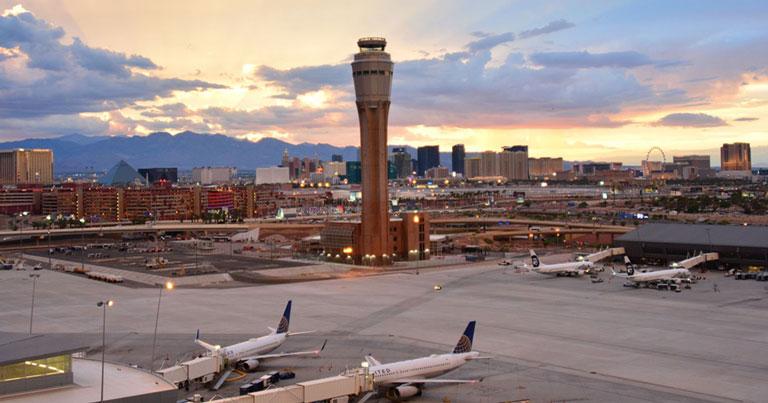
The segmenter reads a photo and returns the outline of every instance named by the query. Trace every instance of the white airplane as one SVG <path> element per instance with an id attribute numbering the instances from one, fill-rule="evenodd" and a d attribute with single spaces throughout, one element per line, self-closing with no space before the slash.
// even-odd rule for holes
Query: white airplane
<path id="1" fill-rule="evenodd" d="M 685 268 L 673 268 L 661 270 L 644 272 L 636 272 L 629 258 L 626 256 L 624 257 L 627 273 L 623 274 L 612 271 L 612 275 L 616 277 L 625 278 L 633 285 L 638 288 L 641 285 L 649 285 L 659 283 L 672 283 L 679 284 L 683 282 L 690 282 L 691 274 L 689 270 Z"/>
<path id="2" fill-rule="evenodd" d="M 533 266 L 532 271 L 542 274 L 561 276 L 578 276 L 595 270 L 595 266 L 593 262 L 587 260 L 554 264 L 543 264 L 536 254 L 534 250 L 530 250 L 531 261 Z"/>
<path id="3" fill-rule="evenodd" d="M 325 341 L 319 350 L 268 354 L 283 344 L 289 336 L 312 333 L 315 331 L 299 332 L 288 332 L 292 303 L 289 300 L 277 328 L 268 327 L 270 333 L 264 336 L 247 340 L 239 343 L 224 347 L 207 343 L 199 338 L 200 334 L 199 329 L 196 336 L 195 342 L 209 351 L 209 353 L 221 355 L 225 360 L 226 369 L 218 381 L 225 380 L 234 369 L 249 371 L 256 370 L 262 360 L 281 357 L 319 355 L 325 346 Z"/>
<path id="4" fill-rule="evenodd" d="M 476 383 L 483 380 L 429 379 L 446 373 L 456 369 L 463 365 L 468 361 L 479 359 L 487 359 L 491 357 L 481 357 L 478 352 L 471 352 L 476 321 L 470 321 L 461 337 L 451 353 L 443 354 L 435 354 L 425 357 L 384 364 L 369 355 L 365 357 L 370 367 L 369 371 L 373 376 L 373 384 L 384 390 L 387 398 L 396 401 L 421 394 L 422 388 L 426 383 L 443 384 Z"/>

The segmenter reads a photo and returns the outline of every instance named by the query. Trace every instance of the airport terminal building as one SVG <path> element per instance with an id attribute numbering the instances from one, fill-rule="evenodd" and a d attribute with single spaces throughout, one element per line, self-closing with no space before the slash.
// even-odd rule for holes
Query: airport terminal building
<path id="1" fill-rule="evenodd" d="M 4 403 L 25 403 L 42 402 L 73 403 L 101 401 L 101 382 L 103 378 L 103 402 L 138 403 L 176 403 L 179 391 L 173 384 L 150 372 L 119 364 L 108 362 L 104 364 L 103 376 L 101 361 L 81 358 L 89 347 L 81 338 L 67 334 L 40 334 L 26 335 L 6 333 L 0 333 L 0 400 Z"/>
<path id="2" fill-rule="evenodd" d="M 685 259 L 701 252 L 719 252 L 720 260 L 712 264 L 728 268 L 768 267 L 768 227 L 754 226 L 663 223 L 649 223 L 642 226 L 615 239 L 615 246 L 624 247 L 627 255 L 635 262 L 654 262 L 665 264 Z"/>

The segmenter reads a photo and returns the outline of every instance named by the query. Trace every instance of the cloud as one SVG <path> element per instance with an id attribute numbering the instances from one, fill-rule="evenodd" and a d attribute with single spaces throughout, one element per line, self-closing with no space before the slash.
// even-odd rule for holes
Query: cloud
<path id="1" fill-rule="evenodd" d="M 466 45 L 467 50 L 473 53 L 485 50 L 491 49 L 499 45 L 509 42 L 514 41 L 516 37 L 514 33 L 510 32 L 499 34 L 488 34 L 484 36 L 477 40 L 471 42 Z"/>
<path id="2" fill-rule="evenodd" d="M 468 43 L 465 47 L 469 52 L 473 53 L 481 51 L 489 50 L 497 46 L 511 42 L 517 39 L 526 39 L 555 32 L 573 27 L 576 25 L 563 19 L 548 22 L 545 26 L 534 28 L 529 30 L 525 30 L 516 35 L 511 32 L 507 32 L 499 34 L 493 34 L 481 31 L 475 31 L 469 34 L 479 39 Z"/>
<path id="3" fill-rule="evenodd" d="M 721 118 L 703 113 L 674 113 L 665 116 L 651 125 L 658 126 L 682 127 L 695 128 L 705 128 L 712 127 L 727 126 L 727 123 Z"/>
<path id="4" fill-rule="evenodd" d="M 0 19 L 0 49 L 18 49 L 18 57 L 0 61 L 0 118 L 25 118 L 36 119 L 47 116 L 111 111 L 133 104 L 137 101 L 170 96 L 175 91 L 193 91 L 212 88 L 222 88 L 223 86 L 198 80 L 166 79 L 134 73 L 132 69 L 154 70 L 159 68 L 149 59 L 139 55 L 127 55 L 109 50 L 90 47 L 76 37 L 69 46 L 61 42 L 65 35 L 64 30 L 36 17 L 25 10 L 4 13 Z"/>
<path id="5" fill-rule="evenodd" d="M 551 22 L 544 26 L 520 32 L 517 36 L 521 39 L 525 39 L 533 37 L 551 33 L 570 28 L 576 25 L 563 19 L 559 19 Z"/>
<path id="6" fill-rule="evenodd" d="M 276 83 L 288 92 L 287 96 L 292 98 L 301 93 L 317 90 L 324 86 L 351 87 L 352 83 L 351 68 L 348 64 L 339 64 L 335 65 L 325 65 L 300 67 L 283 70 L 263 65 L 258 67 L 255 72 L 256 77 L 265 81 Z"/>
<path id="7" fill-rule="evenodd" d="M 604 67 L 621 68 L 631 68 L 654 64 L 655 63 L 646 55 L 633 51 L 598 53 L 590 53 L 586 51 L 580 52 L 558 52 L 536 53 L 529 55 L 529 59 L 535 64 L 540 66 L 556 68 L 600 68 Z"/>
<path id="8" fill-rule="evenodd" d="M 158 67 L 148 58 L 138 55 L 127 56 L 123 54 L 103 49 L 99 49 L 88 47 L 78 38 L 75 38 L 71 47 L 72 54 L 76 59 L 79 65 L 87 69 L 109 74 L 122 75 L 130 75 L 129 67 L 134 67 L 144 69 L 157 69 Z"/>
<path id="9" fill-rule="evenodd" d="M 759 118 L 753 117 L 740 117 L 742 118 L 738 118 L 734 119 L 734 121 L 739 122 L 748 122 L 755 121 L 759 120 Z"/>
<path id="10" fill-rule="evenodd" d="M 175 118 L 180 117 L 184 117 L 193 113 L 185 104 L 181 103 L 172 103 L 168 104 L 154 106 L 145 110 L 141 112 L 141 115 L 151 118 L 166 117 Z"/>

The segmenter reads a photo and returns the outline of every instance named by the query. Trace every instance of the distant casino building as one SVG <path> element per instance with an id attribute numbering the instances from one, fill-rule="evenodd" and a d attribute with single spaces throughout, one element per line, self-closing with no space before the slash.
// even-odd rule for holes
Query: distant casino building
<path id="1" fill-rule="evenodd" d="M 400 179 L 408 177 L 412 174 L 412 159 L 411 155 L 407 151 L 405 147 L 395 147 L 392 151 L 391 160 L 395 171 L 396 177 Z"/>
<path id="2" fill-rule="evenodd" d="M 202 185 L 221 184 L 226 184 L 231 183 L 234 178 L 237 174 L 237 169 L 232 167 L 199 167 L 193 168 L 192 175 L 192 180 L 194 183 L 198 183 Z"/>
<path id="3" fill-rule="evenodd" d="M 464 166 L 464 162 L 466 157 L 465 148 L 463 144 L 457 144 L 452 147 L 452 151 L 451 155 L 452 159 L 452 170 L 457 173 L 463 175 L 465 174 Z"/>
<path id="4" fill-rule="evenodd" d="M 439 146 L 434 145 L 432 146 L 423 146 L 417 148 L 417 172 L 418 176 L 424 176 L 427 169 L 439 166 L 440 164 L 440 157 Z"/>
<path id="5" fill-rule="evenodd" d="M 178 183 L 178 168 L 139 168 L 138 171 L 139 175 L 144 179 L 146 183 L 151 184 L 161 181 L 171 183 Z"/>
<path id="6" fill-rule="evenodd" d="M 751 171 L 752 167 L 751 160 L 751 149 L 749 143 L 733 143 L 731 144 L 723 144 L 720 150 L 721 158 L 721 170 L 726 171 Z"/>
<path id="7" fill-rule="evenodd" d="M 0 151 L 0 185 L 37 184 L 53 184 L 53 152 L 48 149 L 15 149 L 11 150 Z"/>
<path id="8" fill-rule="evenodd" d="M 563 158 L 559 157 L 557 158 L 544 157 L 540 158 L 528 158 L 529 174 L 531 178 L 549 177 L 564 171 L 564 163 Z"/>

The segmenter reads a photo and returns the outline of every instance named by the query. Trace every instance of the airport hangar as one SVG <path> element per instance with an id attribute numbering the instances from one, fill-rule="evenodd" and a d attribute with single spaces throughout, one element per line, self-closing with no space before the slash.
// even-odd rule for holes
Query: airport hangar
<path id="1" fill-rule="evenodd" d="M 660 223 L 649 223 L 619 237 L 614 242 L 615 246 L 625 248 L 626 255 L 636 263 L 647 262 L 656 262 L 667 264 L 687 258 L 702 252 L 718 252 L 720 261 L 711 262 L 711 269 L 722 265 L 726 268 L 742 268 L 757 267 L 768 268 L 768 227 L 760 226 Z"/>

